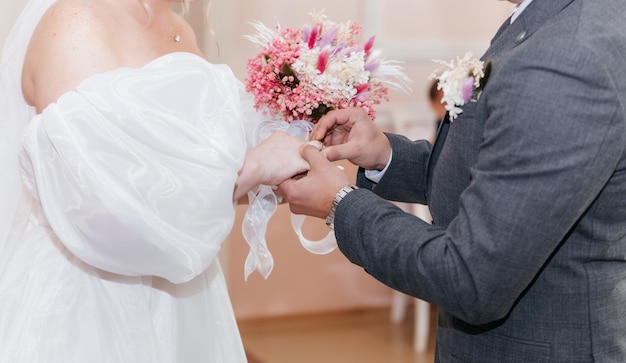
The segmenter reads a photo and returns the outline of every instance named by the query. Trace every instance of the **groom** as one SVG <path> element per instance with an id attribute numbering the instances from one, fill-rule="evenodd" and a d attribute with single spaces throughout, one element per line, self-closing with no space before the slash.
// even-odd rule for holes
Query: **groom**
<path id="1" fill-rule="evenodd" d="M 626 362 L 626 21 L 625 0 L 524 0 L 495 36 L 482 59 L 491 62 L 491 72 L 478 99 L 462 106 L 462 113 L 454 120 L 445 117 L 434 145 L 380 132 L 361 109 L 335 110 L 320 121 L 312 136 L 327 147 L 320 152 L 311 146 L 301 149 L 312 168 L 306 177 L 285 182 L 280 187 L 293 212 L 325 218 L 334 229 L 340 250 L 348 259 L 393 288 L 437 305 L 439 313 L 436 355 L 437 362 Z M 433 218 L 432 226 L 398 209 L 384 199 L 428 204 Z M 349 178 L 328 161 L 347 159 L 360 166 L 357 187 L 349 185 Z"/>

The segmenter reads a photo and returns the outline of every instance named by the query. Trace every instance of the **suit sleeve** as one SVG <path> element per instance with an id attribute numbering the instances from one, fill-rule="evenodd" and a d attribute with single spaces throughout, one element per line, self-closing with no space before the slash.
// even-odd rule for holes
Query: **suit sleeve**
<path id="1" fill-rule="evenodd" d="M 485 103 L 488 113 L 477 161 L 471 169 L 471 180 L 458 201 L 459 213 L 446 228 L 431 226 L 400 210 L 369 191 L 361 189 L 349 194 L 338 206 L 335 217 L 335 232 L 341 251 L 351 260 L 388 286 L 433 303 L 469 323 L 480 324 L 497 320 L 505 316 L 586 212 L 610 179 L 624 152 L 624 116 L 609 72 L 594 53 L 575 42 L 561 39 L 515 50 L 513 55 L 495 64 L 480 101 Z M 384 177 L 402 177 L 400 172 Z M 462 116 L 453 122 L 469 121 Z M 416 174 L 404 173 L 409 178 Z"/>
<path id="2" fill-rule="evenodd" d="M 359 187 L 374 190 L 376 194 L 388 200 L 401 202 L 426 204 L 427 172 L 428 161 L 432 147 L 428 141 L 424 140 L 411 141 L 402 135 L 386 134 L 391 144 L 393 151 L 393 156 L 392 161 L 379 183 L 373 183 L 365 177 L 365 169 L 359 168 L 357 176 L 357 183 Z"/>

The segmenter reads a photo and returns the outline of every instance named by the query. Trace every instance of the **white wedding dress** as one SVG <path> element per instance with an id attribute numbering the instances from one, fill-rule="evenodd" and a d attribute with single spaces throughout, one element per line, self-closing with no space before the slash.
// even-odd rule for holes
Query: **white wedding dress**
<path id="1" fill-rule="evenodd" d="M 93 76 L 35 116 L 30 107 L 19 106 L 8 117 L 30 116 L 24 126 L 2 117 L 2 130 L 21 134 L 20 142 L 11 143 L 5 132 L 3 143 L 0 224 L 0 363 L 100 363 L 144 363 L 246 362 L 245 355 L 223 276 L 216 255 L 233 224 L 235 212 L 232 196 L 237 173 L 243 162 L 253 121 L 251 104 L 241 99 L 241 85 L 226 66 L 213 65 L 190 53 L 174 53 L 160 57 L 139 69 L 126 68 Z M 11 91 L 10 75 L 3 79 L 5 95 Z"/>

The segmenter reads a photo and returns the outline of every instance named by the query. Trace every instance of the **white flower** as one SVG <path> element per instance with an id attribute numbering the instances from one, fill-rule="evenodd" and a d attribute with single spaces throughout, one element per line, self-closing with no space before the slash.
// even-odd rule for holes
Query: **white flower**
<path id="1" fill-rule="evenodd" d="M 328 104 L 334 104 L 344 99 L 351 99 L 355 96 L 357 91 L 355 87 L 368 82 L 370 78 L 370 71 L 364 71 L 365 65 L 365 54 L 363 51 L 353 52 L 348 56 L 335 59 L 329 63 L 323 74 L 321 74 L 317 67 L 317 63 L 320 52 L 319 48 L 302 49 L 298 59 L 293 63 L 292 67 L 300 79 L 306 79 L 318 89 L 322 90 L 326 93 L 325 100 Z"/>
<path id="2" fill-rule="evenodd" d="M 470 101 L 476 92 L 480 92 L 481 81 L 485 76 L 484 63 L 478 59 L 473 57 L 472 52 L 467 52 L 463 58 L 457 57 L 456 65 L 454 61 L 433 60 L 437 63 L 444 65 L 447 69 L 440 73 L 437 69 L 430 79 L 438 79 L 438 89 L 443 90 L 444 95 L 441 101 L 449 113 L 449 117 L 452 122 L 463 111 L 461 106 Z"/>

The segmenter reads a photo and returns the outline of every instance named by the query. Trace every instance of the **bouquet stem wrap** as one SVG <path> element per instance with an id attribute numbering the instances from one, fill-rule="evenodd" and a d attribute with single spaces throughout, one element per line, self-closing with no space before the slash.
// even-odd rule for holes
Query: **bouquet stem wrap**
<path id="1" fill-rule="evenodd" d="M 245 214 L 242 226 L 242 233 L 249 246 L 250 250 L 245 262 L 244 270 L 246 282 L 251 273 L 257 269 L 266 280 L 269 276 L 274 266 L 273 258 L 267 246 L 267 242 L 265 238 L 268 222 L 275 212 L 280 201 L 280 197 L 275 194 L 271 186 L 261 185 L 255 190 L 248 192 L 249 206 Z M 310 121 L 298 120 L 289 122 L 276 120 L 269 120 L 260 124 L 257 130 L 256 141 L 260 143 L 276 131 L 282 131 L 292 136 L 306 140 L 313 125 Z M 337 246 L 334 235 L 331 231 L 325 238 L 317 242 L 308 240 L 303 236 L 302 227 L 306 216 L 292 214 L 291 220 L 292 226 L 304 248 L 308 251 L 315 254 L 326 254 L 334 250 Z"/>

